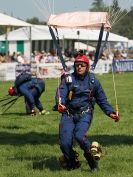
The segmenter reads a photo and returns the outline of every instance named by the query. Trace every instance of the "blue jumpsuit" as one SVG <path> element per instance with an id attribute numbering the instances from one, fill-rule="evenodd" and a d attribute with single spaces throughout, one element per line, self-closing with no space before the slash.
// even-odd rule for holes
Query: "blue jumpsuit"
<path id="1" fill-rule="evenodd" d="M 60 85 L 59 88 L 58 95 L 61 99 L 61 103 L 66 106 L 68 111 L 62 114 L 60 122 L 59 133 L 60 147 L 66 159 L 72 160 L 74 157 L 74 151 L 72 147 L 73 145 L 73 138 L 75 138 L 84 152 L 87 152 L 90 148 L 91 143 L 90 142 L 87 138 L 86 134 L 91 124 L 92 119 L 93 115 L 93 111 L 94 105 L 92 100 L 95 99 L 95 101 L 100 107 L 104 112 L 107 116 L 108 114 L 114 111 L 112 107 L 108 102 L 105 94 L 99 81 L 95 78 L 93 85 L 93 91 L 92 88 L 91 79 L 88 73 L 87 72 L 84 78 L 82 78 L 78 77 L 75 73 L 72 73 L 72 84 L 66 83 L 65 79 L 62 80 Z M 71 99 L 67 97 L 69 96 L 70 91 L 72 91 Z"/>
<path id="2" fill-rule="evenodd" d="M 37 78 L 33 78 L 29 81 L 27 81 L 21 84 L 17 89 L 18 89 L 18 93 L 26 98 L 25 99 L 25 100 L 28 104 L 30 108 L 30 110 L 34 109 L 36 107 L 40 110 L 38 111 L 42 111 L 43 109 L 42 103 L 40 102 L 39 98 L 45 89 L 45 85 L 44 80 Z"/>

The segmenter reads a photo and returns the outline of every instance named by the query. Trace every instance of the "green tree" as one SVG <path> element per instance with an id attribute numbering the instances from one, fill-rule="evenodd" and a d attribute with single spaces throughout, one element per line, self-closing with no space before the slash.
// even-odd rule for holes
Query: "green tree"
<path id="1" fill-rule="evenodd" d="M 32 17 L 34 18 L 28 19 L 25 21 L 32 24 L 42 25 L 46 25 L 46 22 L 38 21 L 40 20 L 36 17 Z"/>
<path id="2" fill-rule="evenodd" d="M 94 2 L 92 4 L 92 8 L 89 10 L 92 11 L 99 12 L 97 11 L 101 12 L 99 11 L 104 11 L 105 9 L 105 5 L 103 1 L 104 0 L 94 0 Z"/>
<path id="3" fill-rule="evenodd" d="M 132 21 L 133 15 L 133 8 L 131 8 L 131 11 L 117 23 L 116 23 L 112 29 L 112 32 L 116 33 L 123 36 L 130 38 L 128 39 L 133 39 L 133 19 Z"/>
<path id="4" fill-rule="evenodd" d="M 116 10 L 114 11 L 120 10 L 120 9 L 119 5 L 118 0 L 113 0 L 113 4 L 112 8 Z"/>

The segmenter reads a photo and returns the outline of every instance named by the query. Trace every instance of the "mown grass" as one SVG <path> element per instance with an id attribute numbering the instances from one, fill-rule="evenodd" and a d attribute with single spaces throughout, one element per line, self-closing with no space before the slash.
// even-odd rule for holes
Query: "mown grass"
<path id="1" fill-rule="evenodd" d="M 121 118 L 120 122 L 116 123 L 103 114 L 97 105 L 96 107 L 93 122 L 88 135 L 90 139 L 100 142 L 104 150 L 104 156 L 100 162 L 100 171 L 95 174 L 91 173 L 87 164 L 77 143 L 74 144 L 75 148 L 80 154 L 80 158 L 82 162 L 82 165 L 80 169 L 71 171 L 64 171 L 59 165 L 58 158 L 61 154 L 58 143 L 58 127 L 60 116 L 57 112 L 52 112 L 52 107 L 54 104 L 54 99 L 56 88 L 58 84 L 58 80 L 54 79 L 46 79 L 46 92 L 42 95 L 41 99 L 46 108 L 50 111 L 50 115 L 44 116 L 39 115 L 32 117 L 25 115 L 25 110 L 23 98 L 19 99 L 14 106 L 9 109 L 4 115 L 0 115 L 0 177 L 45 177 L 49 176 L 53 177 L 64 177 L 68 176 L 75 177 L 89 176 L 110 177 L 132 177 L 133 153 L 133 105 L 132 107 L 133 99 L 132 93 L 133 81 L 133 73 L 125 73 L 123 74 L 116 74 L 115 76 L 118 101 Z M 115 102 L 112 78 L 112 74 L 107 74 L 98 76 L 107 94 L 109 102 L 115 107 Z M 13 82 L 0 82 L 0 98 L 7 94 L 7 89 Z"/>

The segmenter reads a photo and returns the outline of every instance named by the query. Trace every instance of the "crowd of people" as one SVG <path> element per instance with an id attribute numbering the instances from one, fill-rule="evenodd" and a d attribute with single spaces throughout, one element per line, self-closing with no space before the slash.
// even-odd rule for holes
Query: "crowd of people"
<path id="1" fill-rule="evenodd" d="M 39 63 L 58 63 L 60 62 L 59 58 L 54 50 L 50 50 L 49 52 L 41 51 L 37 51 L 39 50 L 35 51 L 31 54 L 31 58 L 30 59 L 27 57 L 21 52 L 14 52 L 11 54 L 6 55 L 6 53 L 0 53 L 0 63 L 11 62 L 17 62 L 22 64 L 26 64 L 29 63 L 34 62 L 38 64 Z M 103 60 L 121 59 L 126 59 L 127 57 L 127 52 L 123 50 L 122 51 L 115 49 L 117 50 L 113 50 L 110 54 L 108 51 L 104 51 L 101 55 L 100 59 Z M 66 62 L 67 61 L 74 61 L 74 58 L 77 52 L 77 50 L 72 51 L 70 50 L 65 50 L 62 54 Z M 91 59 L 89 60 L 94 60 L 95 56 L 95 51 L 88 51 L 84 50 L 84 54 L 85 54 Z"/>

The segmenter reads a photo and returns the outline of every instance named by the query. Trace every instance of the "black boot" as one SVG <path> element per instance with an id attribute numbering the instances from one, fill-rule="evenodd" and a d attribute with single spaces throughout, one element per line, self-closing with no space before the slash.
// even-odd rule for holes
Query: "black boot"
<path id="1" fill-rule="evenodd" d="M 79 154 L 75 151 L 74 150 L 74 155 L 73 159 L 71 159 L 72 168 L 75 169 L 79 168 L 81 166 L 81 162 L 79 160 Z"/>
<path id="2" fill-rule="evenodd" d="M 68 161 L 65 157 L 64 155 L 63 155 L 59 157 L 59 162 L 62 168 L 67 169 L 68 167 Z"/>
<path id="3" fill-rule="evenodd" d="M 92 156 L 89 152 L 85 152 L 87 153 L 84 153 L 84 157 L 85 157 L 90 167 L 92 172 L 98 171 L 99 169 L 98 165 L 98 161 L 94 160 Z"/>
<path id="4" fill-rule="evenodd" d="M 81 165 L 80 161 L 79 160 L 79 155 L 75 150 L 74 153 L 74 157 L 68 160 L 67 157 L 66 159 L 64 155 L 63 155 L 60 157 L 59 158 L 60 165 L 65 169 L 70 170 L 76 169 L 80 167 Z"/>

